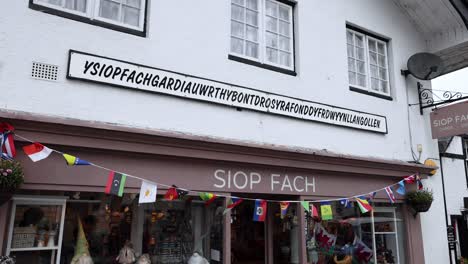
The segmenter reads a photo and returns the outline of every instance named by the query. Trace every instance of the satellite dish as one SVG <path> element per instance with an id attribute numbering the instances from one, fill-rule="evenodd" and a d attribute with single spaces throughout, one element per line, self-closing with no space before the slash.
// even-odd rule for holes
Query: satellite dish
<path id="1" fill-rule="evenodd" d="M 442 59 L 438 56 L 434 54 L 430 53 L 416 53 L 410 57 L 407 63 L 407 69 L 408 67 L 407 73 L 411 74 L 418 79 L 423 80 L 430 80 L 442 74 L 444 69 Z"/>

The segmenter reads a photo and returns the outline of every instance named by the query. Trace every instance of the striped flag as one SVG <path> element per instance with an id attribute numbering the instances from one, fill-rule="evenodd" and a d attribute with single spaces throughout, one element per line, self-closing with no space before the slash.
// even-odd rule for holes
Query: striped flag
<path id="1" fill-rule="evenodd" d="M 126 175 L 112 171 L 109 174 L 108 179 L 105 190 L 106 195 L 107 194 L 111 194 L 116 195 L 120 197 L 124 196 L 123 195 L 126 179 Z"/>
<path id="2" fill-rule="evenodd" d="M 253 220 L 259 222 L 264 222 L 266 217 L 267 209 L 267 203 L 265 200 L 257 199 L 256 198 L 255 204 L 254 215 Z"/>
<path id="3" fill-rule="evenodd" d="M 387 194 L 387 195 L 389 198 L 391 202 L 391 203 L 395 203 L 396 199 L 392 190 L 390 186 L 386 187 L 385 186 L 385 190 Z"/>
<path id="4" fill-rule="evenodd" d="M 23 150 L 33 162 L 36 162 L 44 159 L 48 157 L 52 152 L 52 150 L 43 145 L 39 143 L 35 142 L 35 143 L 29 145 L 23 146 Z"/>
<path id="5" fill-rule="evenodd" d="M 205 206 L 207 207 L 218 197 L 215 195 L 216 194 L 203 192 L 199 194 L 200 198 L 204 201 L 205 201 Z"/>
<path id="6" fill-rule="evenodd" d="M 80 159 L 80 158 L 67 154 L 64 153 L 63 156 L 66 161 L 67 165 L 71 166 L 78 165 L 92 165 L 88 161 Z"/>
<path id="7" fill-rule="evenodd" d="M 356 201 L 362 213 L 366 213 L 370 211 L 372 211 L 372 207 L 367 200 L 356 197 Z"/>
<path id="8" fill-rule="evenodd" d="M 373 201 L 371 200 L 375 199 L 375 197 L 377 193 L 378 192 L 373 192 L 368 194 L 368 199 L 366 200 Z"/>
<path id="9" fill-rule="evenodd" d="M 414 184 L 415 182 L 415 175 L 412 175 L 404 178 L 404 182 L 408 184 Z"/>
<path id="10" fill-rule="evenodd" d="M 243 200 L 243 199 L 235 197 L 230 197 L 228 201 L 228 204 L 225 210 L 223 211 L 223 215 L 230 211 L 232 209 L 236 206 L 240 204 Z"/>
<path id="11" fill-rule="evenodd" d="M 416 181 L 418 190 L 422 190 L 423 189 L 423 185 L 420 177 L 418 173 L 416 176 Z"/>
<path id="12" fill-rule="evenodd" d="M 286 215 L 290 204 L 289 202 L 280 202 L 281 220 L 282 218 L 283 220 Z"/>
<path id="13" fill-rule="evenodd" d="M 14 143 L 14 137 L 13 135 L 14 127 L 9 124 L 10 123 L 8 123 L 4 122 L 0 123 L 0 153 L 4 154 L 8 157 L 13 159 L 16 155 L 16 149 Z"/>

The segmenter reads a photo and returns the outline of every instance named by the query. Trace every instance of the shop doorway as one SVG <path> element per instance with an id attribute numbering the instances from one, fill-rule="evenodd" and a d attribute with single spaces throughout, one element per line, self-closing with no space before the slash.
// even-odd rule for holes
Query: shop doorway
<path id="1" fill-rule="evenodd" d="M 282 219 L 279 203 L 268 203 L 267 208 L 267 215 L 264 222 L 257 222 L 253 221 L 253 215 L 255 208 L 255 202 L 251 200 L 245 200 L 231 211 L 231 264 L 284 264 L 299 263 L 299 230 L 297 214 L 297 203 L 291 203 L 286 214 Z M 284 199 L 290 200 L 294 197 L 285 197 Z M 238 195 L 244 197 L 246 195 Z"/>

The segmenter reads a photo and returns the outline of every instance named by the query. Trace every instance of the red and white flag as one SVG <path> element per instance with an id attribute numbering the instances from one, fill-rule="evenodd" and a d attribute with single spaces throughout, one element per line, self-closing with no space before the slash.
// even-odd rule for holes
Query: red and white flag
<path id="1" fill-rule="evenodd" d="M 13 158 L 16 156 L 16 152 L 14 142 L 13 134 L 14 128 L 10 124 L 3 122 L 1 123 L 0 124 L 0 153 L 1 153 L 5 155 L 9 158 Z"/>
<path id="2" fill-rule="evenodd" d="M 391 187 L 385 187 L 385 190 L 391 202 L 391 203 L 395 203 L 396 199 L 392 190 Z"/>
<path id="3" fill-rule="evenodd" d="M 39 143 L 35 142 L 35 143 L 23 147 L 24 152 L 26 153 L 33 162 L 36 162 L 46 158 L 52 153 L 52 150 L 43 145 Z"/>

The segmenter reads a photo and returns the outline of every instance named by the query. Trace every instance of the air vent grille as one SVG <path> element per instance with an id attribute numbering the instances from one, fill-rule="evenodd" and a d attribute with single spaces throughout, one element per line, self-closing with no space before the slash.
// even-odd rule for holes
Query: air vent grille
<path id="1" fill-rule="evenodd" d="M 57 81 L 58 71 L 58 66 L 54 65 L 46 64 L 45 63 L 33 62 L 32 64 L 32 68 L 31 77 L 35 79 L 38 79 L 52 81 Z"/>

